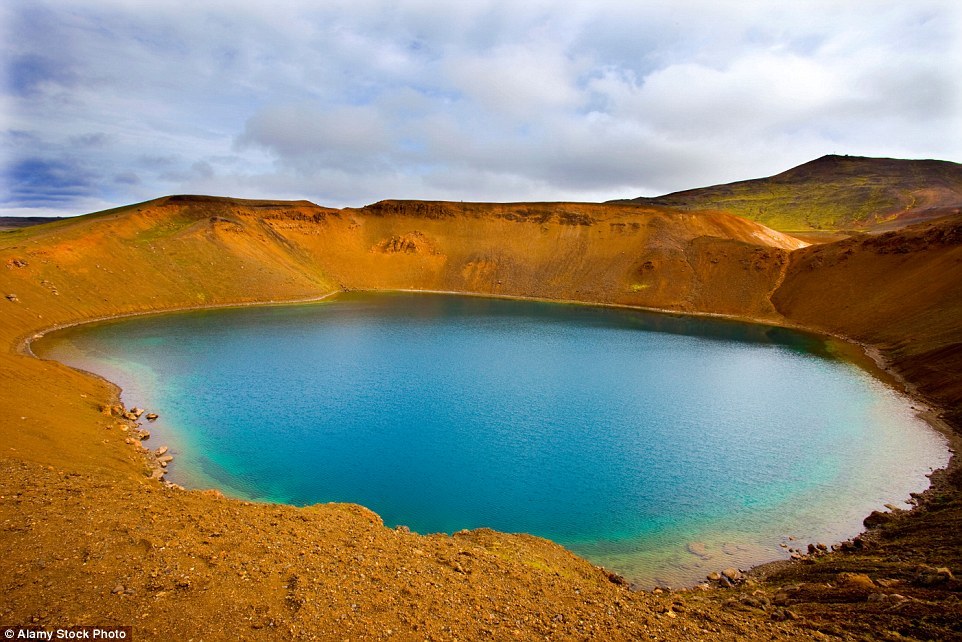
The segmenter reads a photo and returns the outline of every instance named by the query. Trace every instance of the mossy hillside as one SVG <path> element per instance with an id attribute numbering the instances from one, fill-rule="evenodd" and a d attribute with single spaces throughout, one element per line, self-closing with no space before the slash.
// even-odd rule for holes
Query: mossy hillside
<path id="1" fill-rule="evenodd" d="M 950 213 L 945 210 L 962 206 L 962 165 L 945 161 L 888 159 L 839 156 L 826 156 L 774 176 L 672 193 L 660 197 L 630 199 L 635 204 L 664 206 L 687 210 L 721 210 L 747 218 L 781 231 L 840 230 L 866 230 L 881 226 L 896 227 Z"/>

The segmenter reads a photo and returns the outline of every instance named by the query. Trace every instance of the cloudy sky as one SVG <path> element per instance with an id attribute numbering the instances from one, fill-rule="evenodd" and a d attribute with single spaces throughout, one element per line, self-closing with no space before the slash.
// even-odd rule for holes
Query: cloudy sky
<path id="1" fill-rule="evenodd" d="M 962 161 L 962 4 L 955 0 L 780 1 L 578 1 L 286 0 L 4 0 L 0 7 L 3 83 L 0 98 L 0 214 L 77 214 L 175 193 L 200 193 L 256 198 L 305 198 L 328 206 L 356 206 L 387 198 L 474 200 L 596 200 L 647 195 L 772 174 L 828 153 Z"/>

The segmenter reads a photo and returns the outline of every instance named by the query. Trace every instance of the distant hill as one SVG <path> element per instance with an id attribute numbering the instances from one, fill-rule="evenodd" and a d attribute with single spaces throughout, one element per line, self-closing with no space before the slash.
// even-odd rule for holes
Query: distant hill
<path id="1" fill-rule="evenodd" d="M 962 165 L 946 161 L 928 160 L 907 160 L 828 155 L 773 176 L 683 191 L 652 198 L 643 197 L 618 201 L 648 206 L 664 206 L 687 210 L 721 210 L 736 214 L 782 231 L 897 229 L 906 225 L 958 212 L 962 204 Z"/>
<path id="2" fill-rule="evenodd" d="M 61 220 L 65 217 L 16 217 L 0 216 L 0 231 L 18 229 L 55 221 Z"/>

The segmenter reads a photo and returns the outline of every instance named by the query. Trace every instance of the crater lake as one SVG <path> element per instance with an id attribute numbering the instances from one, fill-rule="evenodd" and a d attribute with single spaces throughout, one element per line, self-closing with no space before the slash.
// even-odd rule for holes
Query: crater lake
<path id="1" fill-rule="evenodd" d="M 161 414 L 145 447 L 169 446 L 174 458 L 167 479 L 190 488 L 215 488 L 244 499 L 301 505 L 348 501 L 371 508 L 391 527 L 402 525 L 422 534 L 485 527 L 546 537 L 644 587 L 693 585 L 710 572 L 788 557 L 788 548 L 841 541 L 860 532 L 863 517 L 887 503 L 899 504 L 928 486 L 927 473 L 948 463 L 946 440 L 918 417 L 911 400 L 842 358 L 818 337 L 785 329 L 726 320 L 669 315 L 625 309 L 447 295 L 403 293 L 346 293 L 320 303 L 186 312 L 106 322 L 57 331 L 33 343 L 35 353 L 99 374 L 123 387 L 123 401 Z"/>

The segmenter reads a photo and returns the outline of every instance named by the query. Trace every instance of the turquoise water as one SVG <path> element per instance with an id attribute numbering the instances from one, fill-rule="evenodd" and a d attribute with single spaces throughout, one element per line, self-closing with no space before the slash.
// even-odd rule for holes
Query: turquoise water
<path id="1" fill-rule="evenodd" d="M 547 537 L 646 586 L 692 584 L 714 569 L 755 564 L 786 555 L 780 546 L 790 534 L 797 543 L 837 541 L 856 534 L 866 513 L 927 487 L 926 472 L 947 462 L 945 441 L 914 416 L 907 400 L 852 365 L 832 358 L 821 340 L 779 328 L 593 307 L 438 295 L 353 293 L 321 304 L 224 310 L 158 316 L 70 329 L 38 341 L 37 353 L 103 374 L 124 387 L 124 402 L 160 412 L 150 445 L 169 444 L 176 458 L 169 479 L 194 487 L 216 487 L 245 498 L 303 505 L 328 501 L 360 503 L 379 513 L 387 525 L 404 525 L 423 533 L 486 527 Z M 688 552 L 692 541 L 702 545 L 708 556 Z"/>

